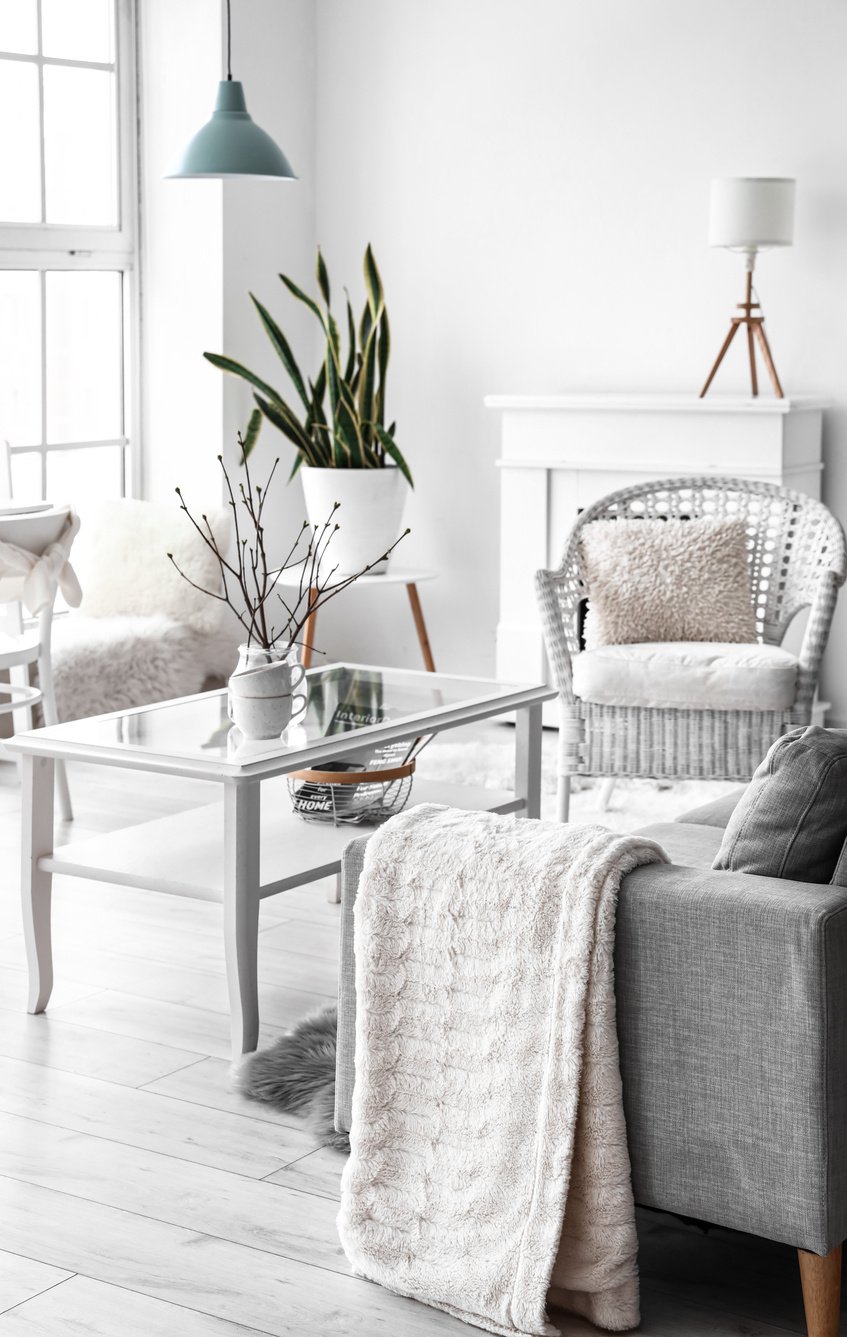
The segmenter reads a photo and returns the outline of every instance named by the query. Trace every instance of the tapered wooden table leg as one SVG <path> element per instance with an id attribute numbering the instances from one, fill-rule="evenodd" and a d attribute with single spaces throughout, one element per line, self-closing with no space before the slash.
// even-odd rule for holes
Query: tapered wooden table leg
<path id="1" fill-rule="evenodd" d="M 54 824 L 54 759 L 25 753 L 22 757 L 22 817 L 21 884 L 23 928 L 29 975 L 28 1012 L 40 1014 L 46 1007 L 52 991 L 53 975 L 51 921 L 52 875 L 39 867 L 39 859 L 53 854 Z"/>
<path id="2" fill-rule="evenodd" d="M 430 672 L 435 672 L 435 666 L 431 650 L 426 626 L 415 582 L 409 582 L 407 586 L 407 590 L 425 667 Z"/>
<path id="3" fill-rule="evenodd" d="M 838 1245 L 823 1257 L 801 1249 L 798 1253 L 808 1337 L 839 1337 L 842 1254 L 842 1246 Z"/>
<path id="4" fill-rule="evenodd" d="M 232 1057 L 234 1061 L 257 1048 L 259 1027 L 257 968 L 260 875 L 260 781 L 224 782 L 224 941 L 231 1024 Z"/>
<path id="5" fill-rule="evenodd" d="M 302 658 L 303 667 L 310 668 L 313 656 L 316 627 L 317 611 L 315 610 L 309 614 L 304 627 L 304 642 Z M 310 602 L 317 597 L 318 591 L 310 588 L 309 596 Z"/>

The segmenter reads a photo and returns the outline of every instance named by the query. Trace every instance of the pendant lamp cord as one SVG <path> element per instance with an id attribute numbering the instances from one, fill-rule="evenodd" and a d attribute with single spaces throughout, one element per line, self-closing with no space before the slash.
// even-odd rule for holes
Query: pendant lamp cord
<path id="1" fill-rule="evenodd" d="M 231 62 L 231 0 L 226 0 L 227 30 L 227 81 L 232 81 Z"/>

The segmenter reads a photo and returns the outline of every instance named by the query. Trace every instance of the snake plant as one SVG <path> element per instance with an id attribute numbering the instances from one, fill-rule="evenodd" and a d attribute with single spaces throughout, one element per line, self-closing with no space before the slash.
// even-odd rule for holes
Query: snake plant
<path id="1" fill-rule="evenodd" d="M 271 385 L 228 356 L 207 352 L 203 355 L 217 368 L 242 378 L 253 387 L 256 406 L 243 441 L 245 459 L 254 447 L 264 418 L 295 446 L 297 453 L 291 477 L 303 463 L 312 467 L 353 469 L 382 468 L 393 462 L 413 487 L 412 475 L 394 439 L 396 424 L 385 425 L 385 388 L 390 349 L 390 331 L 382 284 L 371 246 L 367 246 L 364 259 L 366 302 L 357 326 L 350 300 L 346 295 L 346 357 L 342 350 L 342 336 L 331 306 L 330 279 L 319 247 L 316 270 L 319 298 L 313 299 L 285 275 L 278 275 L 290 294 L 309 309 L 319 323 L 324 341 L 324 356 L 314 380 L 303 377 L 285 335 L 264 305 L 251 292 L 250 296 L 263 327 L 293 387 L 296 407 Z"/>

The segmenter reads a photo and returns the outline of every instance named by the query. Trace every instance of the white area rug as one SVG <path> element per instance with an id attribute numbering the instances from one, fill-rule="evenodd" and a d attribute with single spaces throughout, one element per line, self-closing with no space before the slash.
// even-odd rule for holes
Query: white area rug
<path id="1" fill-rule="evenodd" d="M 635 1220 L 619 1071 L 612 964 L 616 899 L 620 880 L 630 869 L 665 857 L 652 841 L 614 835 L 600 827 L 518 822 L 426 804 L 405 811 L 370 837 L 355 907 L 356 999 L 356 1070 L 349 1161 L 343 1172 L 339 1235 L 354 1272 L 504 1337 L 553 1337 L 559 1330 L 547 1322 L 546 1303 L 576 1311 L 611 1331 L 630 1329 L 639 1323 Z"/>
<path id="2" fill-rule="evenodd" d="M 630 832 L 648 824 L 672 821 L 685 812 L 740 788 L 737 782 L 685 780 L 672 783 L 630 779 L 616 782 L 608 810 L 603 811 L 598 807 L 602 782 L 598 780 L 578 780 L 574 782 L 571 803 L 571 822 L 601 824 L 615 831 Z M 481 737 L 460 736 L 455 732 L 448 732 L 435 739 L 420 754 L 417 774 L 429 778 L 508 789 L 513 787 L 515 734 L 512 726 L 494 725 L 487 728 Z M 542 818 L 555 819 L 557 731 L 545 729 L 543 737 Z"/>

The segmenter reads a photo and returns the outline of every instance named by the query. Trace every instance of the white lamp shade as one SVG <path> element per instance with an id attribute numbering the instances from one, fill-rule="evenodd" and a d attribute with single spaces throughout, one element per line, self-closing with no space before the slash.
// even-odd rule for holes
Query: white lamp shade
<path id="1" fill-rule="evenodd" d="M 751 251 L 767 247 L 792 245 L 795 191 L 795 180 L 786 178 L 753 178 L 741 177 L 714 179 L 711 185 L 709 246 Z"/>

